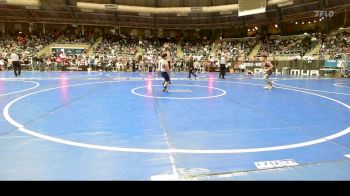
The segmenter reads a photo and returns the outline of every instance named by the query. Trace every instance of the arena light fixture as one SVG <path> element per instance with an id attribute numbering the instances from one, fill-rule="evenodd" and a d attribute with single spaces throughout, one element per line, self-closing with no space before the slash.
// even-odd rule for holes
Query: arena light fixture
<path id="1" fill-rule="evenodd" d="M 22 1 L 16 0 L 7 0 L 5 1 L 7 5 L 9 5 L 24 6 L 28 9 L 39 9 L 41 3 L 40 0 L 20 0 Z"/>
<path id="2" fill-rule="evenodd" d="M 203 12 L 203 7 L 191 7 L 191 12 L 194 13 L 199 13 Z"/>
<path id="3" fill-rule="evenodd" d="M 298 23 L 299 22 L 295 22 L 296 26 Z"/>
<path id="4" fill-rule="evenodd" d="M 105 9 L 108 10 L 118 10 L 118 5 L 116 4 L 105 4 Z"/>
<path id="5" fill-rule="evenodd" d="M 278 7 L 283 7 L 290 6 L 294 4 L 294 1 L 292 0 L 293 1 L 284 2 L 286 3 L 277 4 Z"/>
<path id="6" fill-rule="evenodd" d="M 218 12 L 216 13 L 225 12 L 229 12 L 236 11 L 240 8 L 238 4 L 232 4 L 212 6 L 194 7 L 156 7 L 136 6 L 116 4 L 114 4 L 118 6 L 110 6 L 113 4 L 86 3 L 88 2 L 77 2 L 77 6 L 80 10 L 84 9 L 91 10 L 101 10 L 108 11 L 107 7 L 108 8 L 113 8 L 109 10 L 121 12 L 144 13 L 155 14 L 170 14 L 187 13 L 196 12 L 211 13 Z M 273 5 L 286 3 L 292 0 L 269 0 L 267 5 Z M 10 0 L 13 1 L 19 2 L 21 1 L 15 0 Z M 22 0 L 25 1 L 31 1 L 29 0 Z M 38 0 L 31 0 L 34 1 L 40 1 Z"/>
<path id="7" fill-rule="evenodd" d="M 238 12 L 238 16 L 244 16 L 256 14 L 264 13 L 266 12 L 267 0 L 238 0 L 239 6 Z"/>
<path id="8" fill-rule="evenodd" d="M 278 28 L 278 26 L 279 25 L 275 24 L 275 27 Z"/>
<path id="9" fill-rule="evenodd" d="M 303 21 L 302 24 L 305 24 Z"/>

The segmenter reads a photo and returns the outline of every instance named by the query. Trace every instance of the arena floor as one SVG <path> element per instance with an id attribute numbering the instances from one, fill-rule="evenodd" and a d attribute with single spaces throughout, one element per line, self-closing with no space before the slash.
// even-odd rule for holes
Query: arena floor
<path id="1" fill-rule="evenodd" d="M 218 80 L 218 73 L 199 74 L 197 79 L 188 80 L 186 73 L 174 73 L 168 93 L 162 93 L 161 80 L 155 73 L 79 72 L 23 72 L 21 77 L 15 78 L 13 72 L 0 72 L 0 108 L 2 112 L 0 119 L 0 180 L 350 180 L 350 79 L 309 78 L 273 76 L 275 87 L 272 91 L 263 89 L 264 80 L 258 75 L 250 77 L 239 74 L 228 74 L 225 80 Z"/>

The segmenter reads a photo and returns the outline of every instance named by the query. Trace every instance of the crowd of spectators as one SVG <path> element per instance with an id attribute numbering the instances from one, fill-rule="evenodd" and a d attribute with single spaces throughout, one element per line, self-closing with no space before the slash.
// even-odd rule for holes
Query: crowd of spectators
<path id="1" fill-rule="evenodd" d="M 47 56 L 43 55 L 39 56 L 36 54 L 46 46 L 52 43 L 88 44 L 92 47 L 97 39 L 97 34 L 92 31 L 87 32 L 83 34 L 75 28 L 68 28 L 64 30 L 54 30 L 45 34 L 33 32 L 29 33 L 21 33 L 9 32 L 5 34 L 0 34 L 0 63 L 1 69 L 12 68 L 9 61 L 9 55 L 13 52 L 20 54 L 22 64 L 33 70 L 86 70 L 123 71 L 131 70 L 136 71 L 156 71 L 159 56 L 164 52 L 168 52 L 173 70 L 182 71 L 186 68 L 186 63 L 190 57 L 193 57 L 195 68 L 204 71 L 208 65 L 216 65 L 219 57 L 225 56 L 230 63 L 238 59 L 236 57 L 247 57 L 259 41 L 256 39 L 230 39 L 217 41 L 201 38 L 157 38 L 151 35 L 146 35 L 141 38 L 134 35 L 116 34 L 106 34 L 100 43 L 94 47 L 91 53 L 88 53 L 86 48 L 79 53 L 73 53 L 68 50 L 56 51 Z M 269 56 L 303 56 L 318 44 L 323 44 L 318 54 L 319 56 L 329 55 L 335 55 L 348 51 L 350 46 L 350 33 L 344 32 L 329 36 L 319 33 L 314 33 L 301 36 L 297 36 L 281 39 L 264 39 L 258 55 L 265 54 Z M 177 51 L 182 48 L 183 55 L 179 55 Z"/>

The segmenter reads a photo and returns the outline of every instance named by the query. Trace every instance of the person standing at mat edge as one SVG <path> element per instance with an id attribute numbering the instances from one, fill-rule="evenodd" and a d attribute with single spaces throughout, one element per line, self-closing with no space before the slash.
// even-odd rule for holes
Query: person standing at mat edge
<path id="1" fill-rule="evenodd" d="M 267 61 L 267 57 L 266 55 L 262 55 L 262 65 L 261 65 L 264 70 L 265 74 L 264 72 L 264 79 L 266 83 L 266 87 L 265 85 L 264 89 L 272 90 L 273 87 L 271 79 L 270 81 L 269 78 L 270 76 L 273 72 L 274 65 L 271 62 Z"/>
<path id="2" fill-rule="evenodd" d="M 226 57 L 222 54 L 220 54 L 219 59 L 220 69 L 219 80 L 220 78 L 225 79 L 226 65 Z"/>
<path id="3" fill-rule="evenodd" d="M 194 72 L 195 69 L 194 68 L 193 58 L 192 55 L 187 63 L 189 74 L 188 78 L 191 78 L 191 75 L 195 75 L 194 76 L 196 80 L 196 74 Z"/>
<path id="4" fill-rule="evenodd" d="M 160 67 L 161 75 L 163 77 L 165 81 L 163 83 L 163 92 L 168 92 L 167 89 L 168 86 L 170 81 L 169 70 L 170 72 L 169 65 L 166 58 L 167 58 L 167 54 L 165 53 L 164 53 L 161 55 L 162 59 L 161 58 L 159 63 Z"/>
<path id="5" fill-rule="evenodd" d="M 11 62 L 12 60 L 12 64 L 14 71 L 15 77 L 17 77 L 21 75 L 21 67 L 19 59 L 19 55 L 13 50 L 10 56 Z"/>
<path id="6" fill-rule="evenodd" d="M 171 55 L 170 48 L 169 44 L 165 44 L 164 49 L 165 47 L 165 53 L 167 54 L 166 59 L 168 63 L 169 70 L 168 74 L 170 75 L 171 73 L 171 69 L 172 59 Z M 171 82 L 169 79 L 169 84 L 171 84 Z"/>

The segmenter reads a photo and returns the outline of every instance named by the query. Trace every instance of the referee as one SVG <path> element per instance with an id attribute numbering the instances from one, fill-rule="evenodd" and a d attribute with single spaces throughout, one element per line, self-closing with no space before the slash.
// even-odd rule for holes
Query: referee
<path id="1" fill-rule="evenodd" d="M 21 67 L 19 59 L 19 55 L 18 54 L 14 52 L 14 49 L 12 53 L 10 56 L 11 62 L 12 60 L 12 64 L 14 71 L 15 77 L 17 77 L 21 75 Z"/>
<path id="2" fill-rule="evenodd" d="M 187 67 L 188 67 L 189 74 L 188 78 L 192 78 L 191 77 L 192 74 L 195 78 L 195 80 L 197 76 L 196 75 L 194 72 L 195 68 L 194 67 L 193 58 L 192 55 L 187 63 Z"/>
<path id="3" fill-rule="evenodd" d="M 220 55 L 219 58 L 220 69 L 219 80 L 220 78 L 225 79 L 226 65 L 226 58 L 222 55 Z"/>

